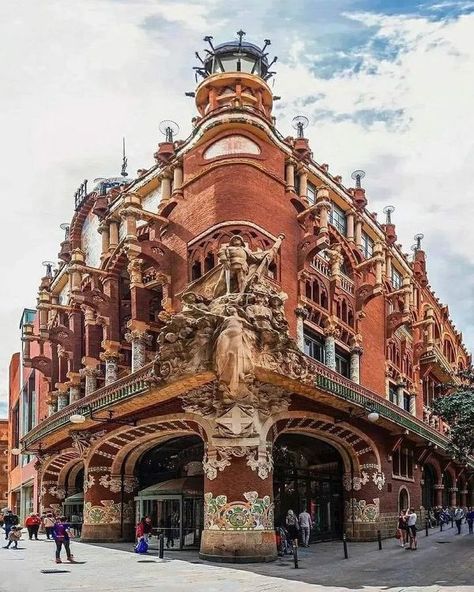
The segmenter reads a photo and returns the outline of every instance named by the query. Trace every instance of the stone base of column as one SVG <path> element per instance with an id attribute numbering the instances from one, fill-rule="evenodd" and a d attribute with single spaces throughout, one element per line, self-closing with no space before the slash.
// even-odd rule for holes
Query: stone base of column
<path id="1" fill-rule="evenodd" d="M 230 531 L 204 530 L 202 534 L 200 553 L 199 554 L 200 558 L 209 561 L 227 563 L 245 563 L 268 562 L 275 560 L 277 556 L 275 533 L 269 530 L 239 531 L 234 532 Z"/>
<path id="2" fill-rule="evenodd" d="M 394 538 L 398 523 L 398 513 L 381 513 L 375 522 L 356 522 L 346 521 L 344 524 L 344 531 L 348 540 L 355 542 L 365 542 L 377 540 L 377 531 L 380 530 L 382 538 Z M 420 526 L 421 522 L 417 524 Z"/>
<path id="3" fill-rule="evenodd" d="M 130 527 L 128 524 L 123 526 L 123 531 L 121 528 L 120 524 L 102 524 L 96 525 L 84 524 L 82 528 L 81 539 L 82 542 L 95 542 L 99 543 L 114 542 L 121 542 L 129 540 L 129 533 Z"/>

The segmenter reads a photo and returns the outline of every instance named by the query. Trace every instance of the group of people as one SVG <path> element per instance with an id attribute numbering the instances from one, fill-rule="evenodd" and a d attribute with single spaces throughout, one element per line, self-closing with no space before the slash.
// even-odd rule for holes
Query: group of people
<path id="1" fill-rule="evenodd" d="M 63 546 L 66 553 L 67 559 L 70 563 L 75 561 L 70 549 L 70 541 L 72 537 L 70 524 L 66 521 L 66 517 L 62 516 L 54 516 L 52 512 L 48 512 L 41 516 L 35 513 L 31 513 L 25 520 L 25 526 L 28 532 L 29 540 L 38 540 L 38 534 L 41 527 L 45 530 L 47 540 L 53 539 L 56 544 L 55 558 L 57 563 L 62 563 L 61 557 L 61 553 Z M 2 548 L 9 549 L 18 549 L 18 543 L 21 538 L 22 530 L 18 516 L 8 509 L 3 513 L 3 526 L 5 533 L 5 539 L 9 542 Z"/>
<path id="2" fill-rule="evenodd" d="M 474 518 L 474 507 L 464 507 L 458 506 L 454 507 L 438 506 L 428 510 L 428 520 L 431 527 L 438 526 L 441 524 L 447 524 L 450 522 L 456 523 L 457 533 L 455 534 L 461 534 L 463 522 L 467 523 L 469 534 L 473 534 Z"/>
<path id="3" fill-rule="evenodd" d="M 407 510 L 401 510 L 399 514 L 396 536 L 400 543 L 400 546 L 408 550 L 417 550 L 417 515 L 413 507 Z"/>
<path id="4" fill-rule="evenodd" d="M 298 515 L 290 508 L 286 516 L 284 525 L 279 526 L 276 530 L 278 551 L 280 555 L 293 554 L 293 545 L 299 542 L 302 547 L 309 547 L 310 534 L 314 524 L 311 516 L 305 509 Z"/>

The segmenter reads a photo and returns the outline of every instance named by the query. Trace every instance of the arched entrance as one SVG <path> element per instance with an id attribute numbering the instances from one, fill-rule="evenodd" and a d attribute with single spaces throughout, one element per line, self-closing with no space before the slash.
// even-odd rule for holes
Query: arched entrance
<path id="1" fill-rule="evenodd" d="M 163 534 L 167 548 L 181 549 L 199 547 L 203 525 L 204 482 L 202 462 L 204 452 L 202 438 L 195 436 L 185 436 L 172 439 L 158 445 L 144 453 L 137 463 L 135 473 L 138 483 L 138 494 L 135 498 L 137 523 L 143 516 L 151 516 L 154 534 Z"/>
<path id="2" fill-rule="evenodd" d="M 410 505 L 409 499 L 409 495 L 407 489 L 404 487 L 402 487 L 399 492 L 399 496 L 398 509 L 400 511 L 405 510 L 405 511 L 409 509 Z"/>
<path id="3" fill-rule="evenodd" d="M 423 507 L 427 510 L 432 508 L 436 505 L 435 498 L 435 484 L 437 483 L 435 470 L 431 464 L 425 464 L 423 468 L 422 500 Z"/>
<path id="4" fill-rule="evenodd" d="M 275 520 L 275 525 L 284 525 L 286 513 L 290 508 L 298 515 L 304 508 L 311 514 L 314 524 L 309 541 L 329 540 L 341 537 L 343 526 L 343 462 L 339 453 L 333 446 L 314 437 L 300 434 L 285 433 L 278 437 L 273 447 Z"/>

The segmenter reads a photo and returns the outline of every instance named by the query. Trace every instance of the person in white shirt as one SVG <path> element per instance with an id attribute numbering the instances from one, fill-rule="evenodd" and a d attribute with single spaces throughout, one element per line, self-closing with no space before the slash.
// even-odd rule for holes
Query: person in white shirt
<path id="1" fill-rule="evenodd" d="M 298 519 L 301 532 L 302 543 L 304 547 L 309 547 L 309 543 L 310 533 L 313 523 L 310 514 L 304 509 L 299 515 Z"/>
<path id="2" fill-rule="evenodd" d="M 407 523 L 409 539 L 409 546 L 406 550 L 417 550 L 417 531 L 416 526 L 417 516 L 413 508 L 410 508 L 407 514 Z"/>

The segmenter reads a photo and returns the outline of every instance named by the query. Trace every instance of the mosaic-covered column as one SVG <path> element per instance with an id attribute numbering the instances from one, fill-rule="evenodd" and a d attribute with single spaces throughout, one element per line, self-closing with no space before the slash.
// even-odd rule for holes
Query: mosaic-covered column
<path id="1" fill-rule="evenodd" d="M 335 338 L 339 335 L 339 331 L 337 327 L 337 323 L 334 319 L 330 318 L 326 323 L 325 330 L 324 328 L 325 340 L 324 344 L 325 350 L 325 364 L 331 369 L 336 370 L 336 361 Z"/>
<path id="2" fill-rule="evenodd" d="M 119 351 L 118 351 L 121 344 L 109 341 L 104 341 L 103 346 L 104 350 L 100 355 L 101 360 L 105 361 L 105 384 L 106 386 L 118 380 L 118 364 L 120 356 Z"/>
<path id="3" fill-rule="evenodd" d="M 68 372 L 69 384 L 69 403 L 73 403 L 81 398 L 81 382 L 80 384 L 81 377 L 79 372 Z"/>
<path id="4" fill-rule="evenodd" d="M 57 390 L 58 393 L 57 398 L 57 411 L 61 410 L 69 404 L 69 389 L 67 383 L 57 383 Z"/>
<path id="5" fill-rule="evenodd" d="M 96 366 L 96 364 L 92 365 L 87 365 L 80 370 L 80 376 L 84 379 L 85 385 L 85 396 L 89 395 L 97 390 L 97 379 L 99 375 L 99 371 Z"/>
<path id="6" fill-rule="evenodd" d="M 126 540 L 132 540 L 135 517 L 134 503 L 133 499 L 136 488 L 136 479 L 130 475 L 115 475 L 111 473 L 110 460 L 103 456 L 96 455 L 92 457 L 85 470 L 84 487 L 84 498 L 83 527 L 81 540 L 88 542 L 102 542 Z"/>
<path id="7" fill-rule="evenodd" d="M 396 389 L 397 387 L 397 405 L 401 408 L 405 407 L 404 406 L 404 390 L 406 386 L 406 383 L 402 380 L 397 383 Z"/>
<path id="8" fill-rule="evenodd" d="M 207 560 L 232 563 L 244 563 L 270 561 L 277 557 L 274 528 L 273 489 L 273 479 L 271 449 L 262 449 L 238 446 L 231 447 L 207 448 L 203 462 L 205 475 L 204 484 L 204 528 L 201 540 L 200 557 Z"/>
<path id="9" fill-rule="evenodd" d="M 362 336 L 358 334 L 354 336 L 351 342 L 350 365 L 350 379 L 359 385 L 360 382 L 360 359 L 363 352 L 362 343 Z"/>
<path id="10" fill-rule="evenodd" d="M 304 353 L 305 348 L 304 337 L 304 322 L 308 315 L 308 311 L 304 307 L 300 306 L 295 309 L 295 314 L 297 318 L 296 323 L 296 340 L 298 349 Z"/>
<path id="11" fill-rule="evenodd" d="M 152 337 L 147 332 L 147 325 L 144 323 L 136 321 L 131 321 L 128 323 L 130 331 L 125 336 L 125 338 L 131 345 L 132 350 L 131 371 L 134 372 L 142 367 L 146 364 L 146 347 L 151 344 Z"/>

